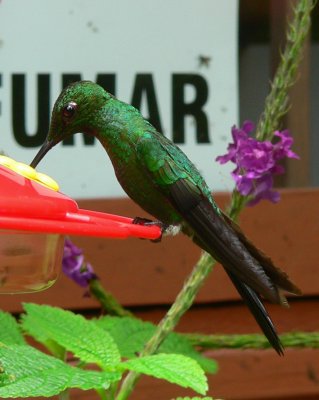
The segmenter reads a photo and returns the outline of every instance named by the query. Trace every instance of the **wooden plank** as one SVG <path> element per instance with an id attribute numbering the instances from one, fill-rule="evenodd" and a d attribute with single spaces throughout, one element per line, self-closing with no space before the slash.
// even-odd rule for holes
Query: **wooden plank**
<path id="1" fill-rule="evenodd" d="M 237 333 L 241 334 L 248 333 L 260 333 L 260 330 L 254 319 L 245 305 L 238 302 L 224 302 L 222 303 L 212 303 L 208 305 L 197 305 L 192 307 L 181 320 L 176 330 L 180 332 L 189 333 L 199 332 L 204 334 L 219 333 L 233 334 Z M 279 333 L 283 333 L 293 331 L 318 331 L 318 319 L 319 297 L 314 299 L 292 300 L 289 309 L 268 303 L 266 305 L 267 309 L 273 320 Z M 167 310 L 167 306 L 155 306 L 150 307 L 133 309 L 134 313 L 141 319 L 150 321 L 157 324 L 164 316 Z"/>
<path id="2" fill-rule="evenodd" d="M 137 239 L 131 239 L 124 241 L 82 237 L 73 238 L 76 243 L 83 248 L 88 259 L 105 285 L 123 304 L 133 306 L 149 304 L 167 304 L 172 302 L 180 289 L 183 281 L 200 255 L 200 250 L 186 237 L 180 236 L 173 238 L 165 238 L 160 245 Z M 265 201 L 256 207 L 247 209 L 243 212 L 241 220 L 243 229 L 259 247 L 265 250 L 301 287 L 305 295 L 311 296 L 319 294 L 319 281 L 313 278 L 318 272 L 318 261 L 317 250 L 319 235 L 319 221 L 317 217 L 319 205 L 319 189 L 302 189 L 298 190 L 281 190 L 282 199 L 276 206 Z M 72 309 L 84 309 L 98 306 L 94 300 L 83 296 L 83 289 L 78 287 L 62 275 L 56 284 L 45 292 L 25 295 L 1 296 L 1 306 L 3 310 L 20 311 L 22 301 L 33 301 L 39 303 L 46 303 Z M 221 268 L 217 267 L 200 292 L 197 301 L 201 303 L 206 302 L 236 300 L 238 296 Z M 79 202 L 81 207 L 131 216 L 146 215 L 128 199 L 118 199 L 116 200 L 88 200 Z M 222 207 L 228 202 L 229 194 L 216 194 L 216 199 Z"/>

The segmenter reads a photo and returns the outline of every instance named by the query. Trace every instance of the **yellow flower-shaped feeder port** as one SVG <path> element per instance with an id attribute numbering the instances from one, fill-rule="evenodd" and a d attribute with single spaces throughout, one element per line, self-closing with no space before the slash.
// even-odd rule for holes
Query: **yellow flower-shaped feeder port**
<path id="1" fill-rule="evenodd" d="M 11 158 L 0 154 L 0 164 L 31 180 L 33 180 L 55 191 L 59 191 L 59 186 L 57 182 L 49 176 L 45 174 L 38 172 L 30 166 L 22 162 L 18 162 Z"/>

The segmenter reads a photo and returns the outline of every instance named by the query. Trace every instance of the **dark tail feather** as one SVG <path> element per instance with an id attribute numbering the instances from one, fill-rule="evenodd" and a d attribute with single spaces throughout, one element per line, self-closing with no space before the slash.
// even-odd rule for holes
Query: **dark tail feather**
<path id="1" fill-rule="evenodd" d="M 267 274 L 278 287 L 292 294 L 298 295 L 302 294 L 301 290 L 291 281 L 286 273 L 274 265 L 271 259 L 253 244 L 244 234 L 238 225 L 227 216 L 228 215 L 223 214 L 223 216 L 228 225 L 234 230 L 241 241 L 249 251 L 252 256 L 262 265 L 264 269 Z"/>
<path id="2" fill-rule="evenodd" d="M 255 292 L 233 275 L 230 271 L 226 270 L 227 273 L 241 296 L 249 308 L 259 326 L 271 345 L 279 355 L 284 355 L 284 349 L 282 344 L 278 336 L 273 323 L 257 293 Z"/>

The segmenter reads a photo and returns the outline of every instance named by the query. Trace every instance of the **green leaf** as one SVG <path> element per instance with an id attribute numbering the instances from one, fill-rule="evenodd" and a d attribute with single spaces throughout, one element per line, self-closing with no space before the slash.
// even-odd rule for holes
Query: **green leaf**
<path id="1" fill-rule="evenodd" d="M 0 346 L 1 371 L 0 376 L 0 398 L 6 398 L 23 397 L 23 398 L 43 396 L 47 397 L 55 395 L 69 388 L 79 388 L 83 390 L 94 389 L 107 389 L 111 383 L 120 379 L 121 375 L 117 372 L 93 371 L 82 370 L 78 368 L 70 366 L 54 357 L 47 355 L 27 345 Z"/>
<path id="2" fill-rule="evenodd" d="M 20 329 L 19 325 L 15 319 L 11 314 L 1 311 L 0 312 L 0 342 L 1 342 L 8 345 L 13 344 L 22 344 L 26 343 L 21 332 Z"/>
<path id="3" fill-rule="evenodd" d="M 131 359 L 119 365 L 119 369 L 126 369 L 151 376 L 171 382 L 183 387 L 189 387 L 201 394 L 205 394 L 208 388 L 207 379 L 204 372 L 197 362 L 189 358 L 182 355 L 172 354 L 158 354 L 154 355 Z"/>
<path id="4" fill-rule="evenodd" d="M 156 328 L 154 324 L 130 317 L 113 317 L 107 316 L 96 320 L 97 325 L 105 329 L 112 336 L 118 347 L 122 357 L 129 358 L 135 358 L 138 353 L 142 350 L 145 344 L 151 337 L 154 333 Z M 187 338 L 177 333 L 170 333 L 159 348 L 158 353 L 181 354 L 192 358 L 196 360 L 207 373 L 216 373 L 217 369 L 217 364 L 214 360 L 208 359 L 195 350 Z"/>
<path id="5" fill-rule="evenodd" d="M 58 358 L 63 359 L 65 355 L 65 349 L 64 347 L 59 345 L 56 341 L 51 339 L 47 334 L 48 333 L 40 329 L 42 328 L 33 325 L 32 319 L 30 322 L 29 318 L 25 318 L 25 314 L 21 316 L 22 327 L 29 335 L 33 336 L 36 340 L 44 345 L 54 356 Z"/>
<path id="6" fill-rule="evenodd" d="M 139 353 L 143 348 L 146 342 L 152 335 L 155 330 L 155 325 L 148 322 L 144 322 L 138 319 L 130 317 L 115 317 L 107 316 L 95 320 L 96 324 L 107 331 L 112 336 L 118 347 L 122 357 L 129 358 L 135 358 L 137 353 Z"/>
<path id="7" fill-rule="evenodd" d="M 215 360 L 204 357 L 202 354 L 195 350 L 191 344 L 188 339 L 181 335 L 173 332 L 168 337 L 159 348 L 159 352 L 168 353 L 182 354 L 191 358 L 197 361 L 204 370 L 206 372 L 213 374 L 217 372 L 218 366 Z"/>
<path id="8" fill-rule="evenodd" d="M 67 349 L 84 362 L 95 363 L 103 369 L 109 369 L 116 365 L 120 362 L 120 354 L 116 345 L 112 337 L 104 330 L 91 321 L 87 320 L 82 316 L 54 307 L 29 303 L 24 305 L 27 314 L 23 316 L 23 328 L 36 339 L 40 341 L 44 341 L 52 340 Z"/>

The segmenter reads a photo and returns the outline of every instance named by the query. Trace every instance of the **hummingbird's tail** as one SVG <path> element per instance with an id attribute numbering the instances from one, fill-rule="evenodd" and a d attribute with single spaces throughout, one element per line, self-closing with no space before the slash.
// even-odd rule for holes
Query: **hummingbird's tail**
<path id="1" fill-rule="evenodd" d="M 257 293 L 250 288 L 245 284 L 241 282 L 238 278 L 229 271 L 225 270 L 239 293 L 247 305 L 259 326 L 271 345 L 279 355 L 283 355 L 283 346 L 279 338 L 273 323 L 266 309 Z"/>
<path id="2" fill-rule="evenodd" d="M 283 293 L 285 291 L 297 295 L 302 294 L 300 290 L 288 277 L 285 273 L 274 265 L 271 259 L 254 246 L 245 236 L 238 226 L 219 210 L 210 199 L 192 188 L 189 183 L 181 179 L 174 184 L 170 189 L 171 200 L 187 223 L 183 230 L 187 233 L 192 235 L 193 241 L 214 257 L 217 261 L 221 263 L 240 294 L 246 302 L 260 327 L 272 345 L 278 353 L 282 355 L 283 349 L 272 322 L 259 296 L 260 295 L 272 302 L 286 306 L 288 303 Z"/>

